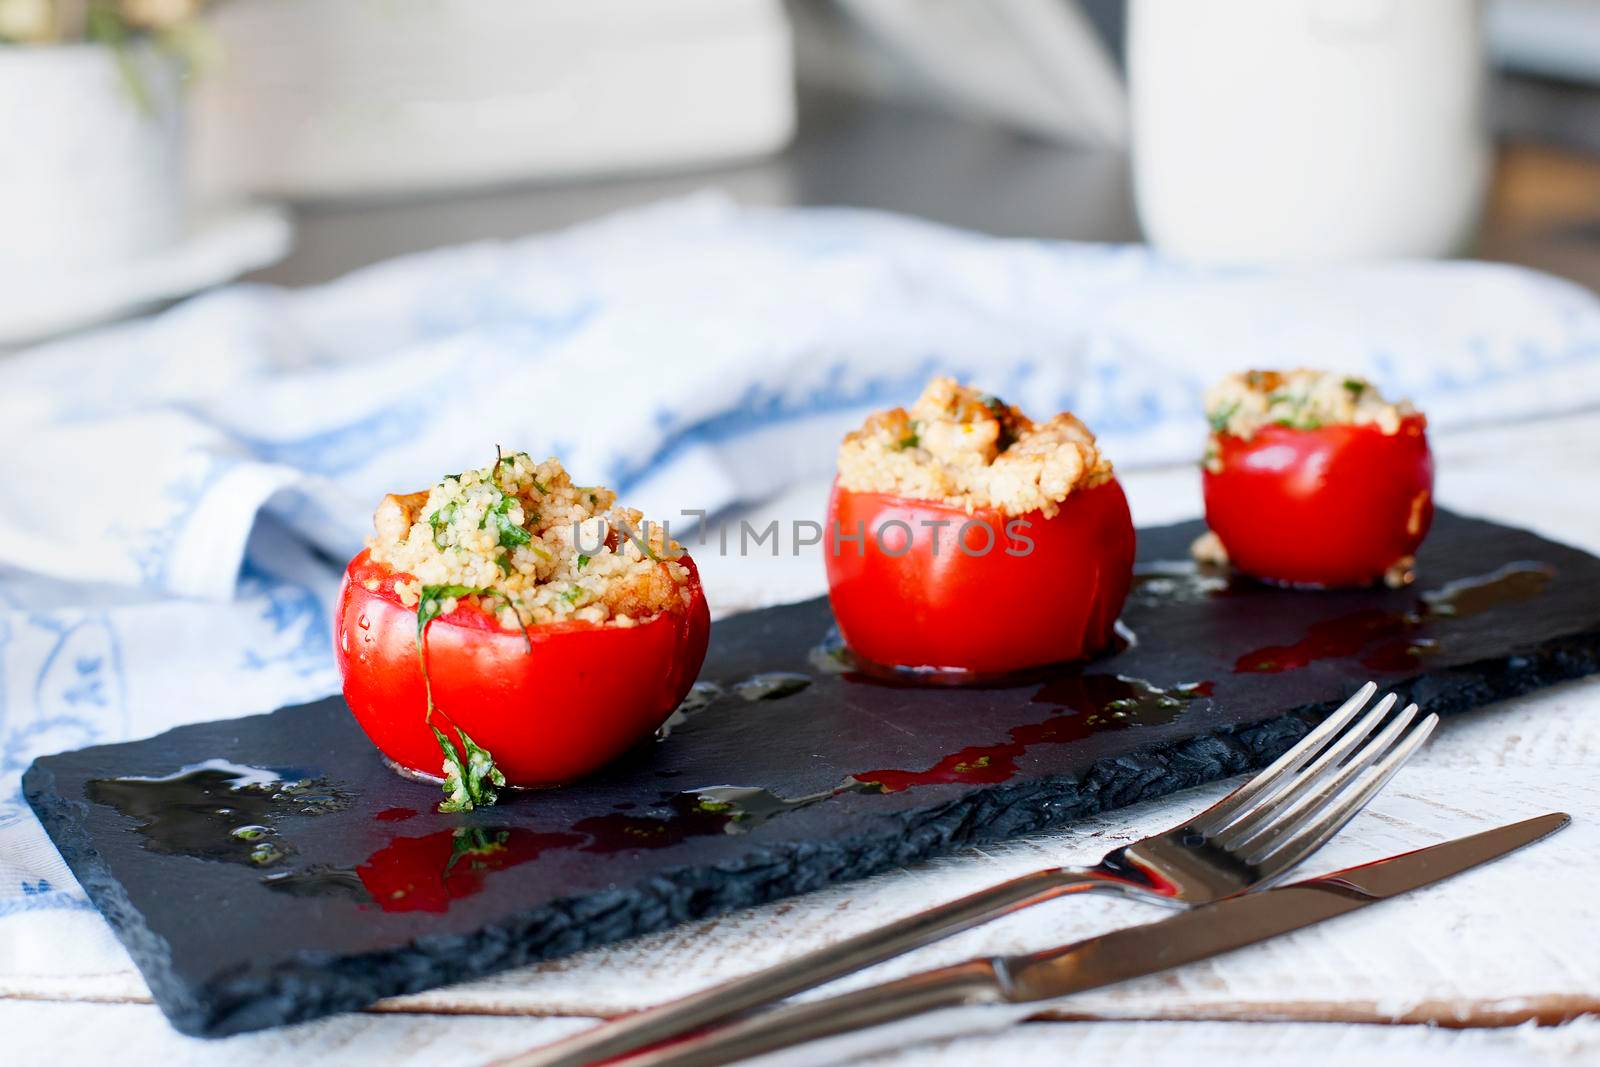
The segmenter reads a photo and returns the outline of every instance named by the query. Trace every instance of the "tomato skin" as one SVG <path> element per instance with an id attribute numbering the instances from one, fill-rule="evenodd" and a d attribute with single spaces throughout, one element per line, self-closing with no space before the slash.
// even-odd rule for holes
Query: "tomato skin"
<path id="1" fill-rule="evenodd" d="M 693 560 L 685 556 L 693 599 L 685 611 L 664 613 L 630 628 L 580 622 L 549 624 L 509 633 L 479 607 L 466 603 L 430 622 L 427 632 L 428 668 L 435 705 L 434 723 L 451 736 L 453 723 L 491 753 L 509 785 L 554 785 L 589 775 L 650 735 L 676 708 L 696 678 L 707 649 L 710 617 Z M 348 566 L 337 597 L 334 644 L 346 701 L 363 730 L 385 755 L 407 769 L 439 776 L 443 755 L 425 719 L 427 699 L 418 653 L 416 609 L 402 605 L 393 587 L 400 575 L 361 552 Z"/>
<path id="2" fill-rule="evenodd" d="M 1397 433 L 1387 435 L 1374 426 L 1337 425 L 1308 430 L 1277 426 L 1264 427 L 1248 440 L 1221 434 L 1217 440 L 1220 471 L 1204 470 L 1203 485 L 1207 523 L 1225 546 L 1234 568 L 1268 581 L 1331 587 L 1367 585 L 1379 580 L 1388 568 L 1418 548 L 1432 523 L 1433 464 L 1422 415 L 1404 418 Z"/>
<path id="3" fill-rule="evenodd" d="M 1033 550 L 1011 535 L 1003 512 L 981 509 L 973 514 L 941 503 L 842 489 L 836 483 L 829 501 L 826 562 L 831 605 L 843 639 L 855 653 L 874 663 L 902 667 L 928 667 L 979 673 L 1000 673 L 1088 657 L 1107 647 L 1131 582 L 1136 539 L 1127 500 L 1114 478 L 1091 489 L 1073 491 L 1051 519 L 1036 511 L 1020 517 Z M 961 529 L 970 518 L 987 523 L 996 536 L 989 552 L 970 556 L 984 547 L 988 535 L 980 528 Z M 897 521 L 910 528 L 909 551 L 895 555 L 907 540 Z M 846 540 L 859 530 L 865 531 L 864 544 Z M 926 522 L 947 522 L 941 529 Z"/>

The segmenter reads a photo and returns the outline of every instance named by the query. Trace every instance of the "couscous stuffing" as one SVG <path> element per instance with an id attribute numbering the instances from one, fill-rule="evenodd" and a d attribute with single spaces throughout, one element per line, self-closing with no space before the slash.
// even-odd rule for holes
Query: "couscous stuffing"
<path id="1" fill-rule="evenodd" d="M 615 494 L 604 487 L 575 485 L 557 458 L 535 464 L 525 452 L 499 457 L 493 465 L 446 477 L 426 492 L 386 496 L 374 515 L 375 535 L 367 542 L 372 559 L 408 576 L 394 585 L 404 605 L 414 607 L 425 596 L 437 598 L 433 614 L 453 612 L 458 599 L 472 596 L 508 630 L 571 620 L 628 627 L 665 611 L 684 611 L 692 600 L 688 569 L 678 561 L 683 551 L 660 523 L 647 523 L 640 511 L 617 506 Z"/>
<path id="2" fill-rule="evenodd" d="M 876 492 L 942 503 L 967 510 L 996 509 L 1011 517 L 1038 511 L 1053 517 L 1069 494 L 1107 482 L 1113 475 L 1111 463 L 1099 452 L 1094 435 L 1074 416 L 1065 412 L 1037 424 L 1015 407 L 945 376 L 933 379 L 910 409 L 896 408 L 871 415 L 861 428 L 845 436 L 838 456 L 838 485 L 853 492 Z"/>
<path id="3" fill-rule="evenodd" d="M 1213 433 L 1248 439 L 1265 426 L 1276 425 L 1300 429 L 1311 429 L 1331 425 L 1373 425 L 1386 434 L 1397 433 L 1403 420 L 1417 412 L 1409 401 L 1389 402 L 1371 382 L 1353 375 L 1306 369 L 1284 371 L 1253 370 L 1228 375 L 1204 393 L 1204 408 Z"/>

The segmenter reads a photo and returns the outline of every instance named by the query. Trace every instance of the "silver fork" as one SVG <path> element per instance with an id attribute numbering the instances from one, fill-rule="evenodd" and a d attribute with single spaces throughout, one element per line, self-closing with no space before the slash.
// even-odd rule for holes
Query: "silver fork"
<path id="1" fill-rule="evenodd" d="M 1408 705 L 1372 736 L 1397 702 L 1391 693 L 1361 715 L 1377 688 L 1370 681 L 1337 710 L 1264 770 L 1207 810 L 1168 831 L 1113 850 L 1092 867 L 1057 867 L 1029 873 L 751 974 L 622 1018 L 502 1062 L 497 1067 L 576 1067 L 624 1055 L 766 1005 L 1010 913 L 1066 894 L 1108 889 L 1163 905 L 1188 908 L 1270 886 L 1333 837 L 1377 794 L 1428 736 L 1439 719 L 1431 714 L 1412 727 L 1417 705 Z"/>

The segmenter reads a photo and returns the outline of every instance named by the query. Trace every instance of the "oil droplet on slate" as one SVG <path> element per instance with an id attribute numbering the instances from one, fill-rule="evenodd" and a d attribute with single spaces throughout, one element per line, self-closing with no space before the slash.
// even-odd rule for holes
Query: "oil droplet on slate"
<path id="1" fill-rule="evenodd" d="M 1100 731 L 1175 721 L 1193 700 L 1212 695 L 1211 682 L 1184 683 L 1164 689 L 1138 679 L 1114 675 L 1083 675 L 1073 672 L 1044 685 L 1032 699 L 1078 714 L 1061 714 L 1013 728 L 1007 743 L 969 747 L 942 759 L 926 771 L 885 770 L 858 772 L 831 789 L 788 798 L 764 787 L 719 784 L 660 796 L 660 814 L 620 812 L 578 820 L 571 828 L 587 838 L 580 851 L 603 853 L 667 848 L 699 836 L 745 833 L 775 818 L 848 794 L 883 794 L 927 785 L 999 783 L 1017 774 L 1017 759 L 1033 745 L 1067 743 Z"/>
<path id="2" fill-rule="evenodd" d="M 351 803 L 348 794 L 332 789 L 320 780 L 285 780 L 272 771 L 213 758 L 162 777 L 126 777 L 90 780 L 84 788 L 89 801 L 113 807 L 138 823 L 134 829 L 143 837 L 145 847 L 155 852 L 269 867 L 293 853 L 293 848 L 279 836 L 274 823 L 284 816 L 315 816 L 342 810 Z"/>
<path id="3" fill-rule="evenodd" d="M 855 670 L 854 658 L 848 650 L 836 625 L 832 625 L 817 645 L 808 652 L 808 661 L 812 667 L 825 674 L 842 675 Z"/>
<path id="4" fill-rule="evenodd" d="M 1212 695 L 1214 683 L 1203 681 L 1162 688 L 1145 681 L 1121 675 L 1067 673 L 1041 686 L 1032 701 L 1052 705 L 1077 714 L 1058 714 L 1044 720 L 1012 727 L 1007 742 L 969 747 L 946 756 L 924 771 L 886 769 L 858 772 L 851 780 L 878 785 L 884 793 L 937 784 L 994 784 L 1007 781 L 1018 772 L 1017 760 L 1033 746 L 1077 742 L 1096 732 L 1166 724 L 1177 720 L 1191 701 Z"/>
<path id="5" fill-rule="evenodd" d="M 1136 564 L 1128 598 L 1130 603 L 1156 606 L 1173 603 L 1195 603 L 1240 591 L 1228 569 L 1189 561 L 1158 561 Z"/>
<path id="6" fill-rule="evenodd" d="M 980 672 L 956 669 L 910 668 L 880 665 L 855 656 L 844 642 L 837 626 L 831 626 L 820 641 L 808 654 L 809 663 L 822 673 L 838 676 L 848 682 L 897 688 L 970 688 L 974 689 L 1017 688 L 1057 678 L 1064 672 L 1078 673 L 1085 667 L 1085 661 L 1073 661 L 999 672 Z M 1110 643 L 1087 662 L 1099 662 L 1113 658 L 1139 645 L 1133 630 L 1119 620 L 1114 623 Z"/>
<path id="7" fill-rule="evenodd" d="M 1430 621 L 1468 618 L 1507 604 L 1529 600 L 1544 593 L 1556 573 L 1553 567 L 1543 563 L 1519 560 L 1486 574 L 1449 582 L 1435 590 L 1423 592 L 1410 610 L 1367 609 L 1311 624 L 1301 639 L 1290 645 L 1260 647 L 1238 658 L 1235 673 L 1277 673 L 1302 668 L 1314 661 L 1362 656 L 1361 663 L 1374 671 L 1401 672 L 1416 669 L 1421 658 L 1440 648 L 1437 638 L 1422 635 Z"/>
<path id="8" fill-rule="evenodd" d="M 656 731 L 656 741 L 666 740 L 674 730 L 682 726 L 693 717 L 713 704 L 724 695 L 723 689 L 714 683 L 702 681 L 696 681 L 679 705 L 669 716 Z"/>
<path id="9" fill-rule="evenodd" d="M 809 675 L 791 672 L 774 671 L 756 674 L 731 686 L 733 692 L 745 700 L 752 702 L 780 699 L 801 692 L 813 682 Z"/>
<path id="10" fill-rule="evenodd" d="M 744 833 L 774 818 L 830 799 L 845 792 L 879 792 L 877 785 L 849 780 L 837 788 L 792 798 L 783 797 L 764 787 L 721 785 L 661 795 L 661 806 L 668 810 L 658 815 L 619 812 L 580 820 L 571 828 L 588 838 L 579 851 L 603 853 L 666 848 L 698 836 Z"/>

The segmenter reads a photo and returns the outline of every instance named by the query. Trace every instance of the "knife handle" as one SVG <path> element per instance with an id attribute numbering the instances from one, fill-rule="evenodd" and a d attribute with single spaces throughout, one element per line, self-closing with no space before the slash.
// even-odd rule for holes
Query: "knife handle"
<path id="1" fill-rule="evenodd" d="M 1093 868 L 1054 868 L 1023 875 L 748 975 L 601 1025 L 545 1047 L 501 1061 L 498 1067 L 577 1067 L 619 1057 L 767 1005 L 1028 906 L 1066 894 L 1100 888 L 1126 888 L 1126 882 Z"/>
<path id="2" fill-rule="evenodd" d="M 916 974 L 881 985 L 787 1006 L 735 1021 L 703 1033 L 654 1047 L 617 1062 L 619 1067 L 718 1067 L 759 1057 L 760 1067 L 809 1067 L 945 1037 L 1000 1030 L 1028 1016 L 1037 1006 L 1008 1004 L 991 960 L 977 960 Z"/>

